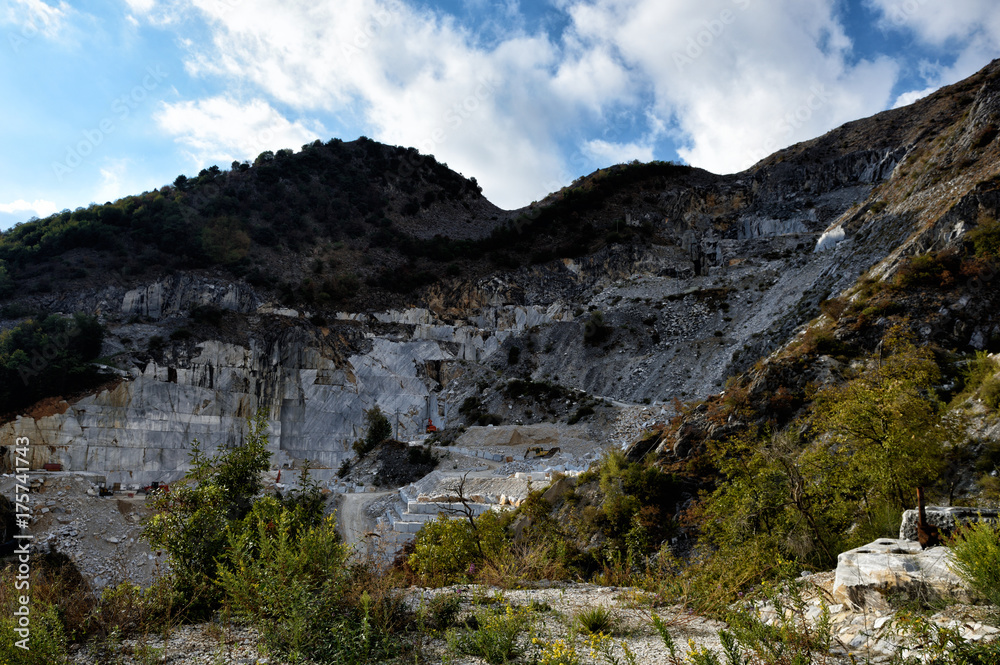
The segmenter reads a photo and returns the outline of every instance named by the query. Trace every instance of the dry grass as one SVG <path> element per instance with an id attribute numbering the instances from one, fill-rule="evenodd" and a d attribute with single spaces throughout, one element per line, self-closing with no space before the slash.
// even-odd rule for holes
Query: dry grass
<path id="1" fill-rule="evenodd" d="M 516 588 L 526 581 L 567 579 L 570 575 L 568 570 L 554 555 L 554 546 L 549 543 L 511 545 L 507 555 L 485 564 L 477 575 L 477 579 L 481 584 L 506 589 Z"/>

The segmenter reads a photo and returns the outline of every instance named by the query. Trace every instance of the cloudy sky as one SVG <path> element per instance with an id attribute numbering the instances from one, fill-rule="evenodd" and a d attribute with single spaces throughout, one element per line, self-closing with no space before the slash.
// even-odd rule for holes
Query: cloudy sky
<path id="1" fill-rule="evenodd" d="M 993 0 L 338 0 L 0 0 L 0 184 L 0 226 L 156 188 L 216 163 L 227 169 L 233 160 L 253 159 L 260 151 L 299 147 L 316 139 L 368 137 L 430 153 L 464 175 L 477 178 L 490 199 L 504 208 L 518 208 L 597 168 L 628 160 L 678 160 L 721 173 L 741 171 L 776 149 L 816 136 L 842 123 L 912 101 L 975 72 L 1000 54 L 1000 15 Z"/>

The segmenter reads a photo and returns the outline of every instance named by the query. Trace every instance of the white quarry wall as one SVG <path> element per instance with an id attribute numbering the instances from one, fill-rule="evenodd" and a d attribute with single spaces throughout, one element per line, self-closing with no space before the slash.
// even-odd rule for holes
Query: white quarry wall
<path id="1" fill-rule="evenodd" d="M 196 346 L 197 354 L 172 366 L 150 363 L 141 371 L 133 368 L 129 379 L 112 389 L 82 399 L 61 412 L 38 418 L 22 416 L 0 428 L 0 445 L 10 445 L 17 436 L 28 436 L 32 444 L 34 467 L 47 462 L 61 462 L 66 470 L 98 472 L 107 476 L 108 482 L 139 483 L 177 480 L 189 467 L 190 443 L 197 438 L 206 453 L 240 444 L 245 435 L 246 419 L 262 407 L 268 412 L 272 464 L 280 467 L 306 458 L 322 469 L 316 475 L 322 480 L 334 473 L 345 459 L 352 456 L 351 443 L 363 435 L 364 411 L 378 405 L 395 426 L 398 417 L 400 439 L 423 434 L 429 416 L 437 427 L 447 426 L 448 405 L 437 403 L 438 383 L 422 371 L 428 362 L 478 361 L 497 350 L 510 331 L 553 320 L 553 314 L 542 308 L 503 307 L 484 312 L 474 323 L 462 321 L 453 326 L 438 321 L 426 310 L 415 309 L 374 315 L 375 320 L 413 325 L 411 339 L 402 341 L 377 337 L 370 333 L 371 350 L 338 361 L 331 358 L 317 345 L 300 341 L 262 343 L 252 338 L 249 347 L 210 340 Z M 121 311 L 160 318 L 190 299 L 176 295 L 181 285 L 158 284 L 124 293 Z M 250 300 L 243 294 L 221 288 L 208 301 L 237 305 Z"/>

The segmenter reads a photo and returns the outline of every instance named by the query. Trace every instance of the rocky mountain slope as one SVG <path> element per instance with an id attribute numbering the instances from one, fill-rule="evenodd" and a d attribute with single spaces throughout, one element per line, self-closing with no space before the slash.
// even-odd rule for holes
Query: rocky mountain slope
<path id="1" fill-rule="evenodd" d="M 476 185 L 417 152 L 362 141 L 307 145 L 299 154 L 281 151 L 225 172 L 211 169 L 150 193 L 22 225 L 2 235 L 5 329 L 41 313 L 91 313 L 108 329 L 100 358 L 120 379 L 92 394 L 68 396 L 14 418 L 0 428 L 4 446 L 18 435 L 32 438 L 33 466 L 52 461 L 126 482 L 169 481 L 182 473 L 193 438 L 210 449 L 240 442 L 248 414 L 267 409 L 276 463 L 288 467 L 310 458 L 328 478 L 351 453 L 366 410 L 378 404 L 404 439 L 423 433 L 428 420 L 441 428 L 475 421 L 526 424 L 573 418 L 607 434 L 623 408 L 648 404 L 662 421 L 673 415 L 672 401 L 706 397 L 788 340 L 865 272 L 873 279 L 891 277 L 916 253 L 945 248 L 997 214 L 1000 185 L 1000 61 L 910 106 L 851 123 L 818 138 L 783 150 L 740 174 L 724 176 L 666 163 L 620 165 L 599 171 L 527 208 L 506 213 L 482 198 Z M 994 314 L 973 304 L 949 315 L 948 340 L 961 349 L 989 348 L 1000 334 Z"/>

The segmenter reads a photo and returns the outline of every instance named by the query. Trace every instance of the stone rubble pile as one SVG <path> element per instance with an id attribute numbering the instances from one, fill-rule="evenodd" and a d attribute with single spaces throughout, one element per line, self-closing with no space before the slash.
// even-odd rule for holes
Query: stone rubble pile
<path id="1" fill-rule="evenodd" d="M 91 665 L 96 662 L 114 662 L 123 665 L 144 665 L 151 662 L 175 665 L 285 665 L 285 661 L 264 656 L 259 633 L 254 628 L 233 624 L 223 625 L 208 623 L 178 627 L 170 631 L 166 638 L 157 634 L 151 634 L 141 638 L 122 639 L 120 646 L 115 647 L 111 660 L 97 658 L 100 647 L 95 641 L 73 649 L 69 662 L 75 665 Z"/>
<path id="2" fill-rule="evenodd" d="M 873 663 L 889 662 L 901 654 L 905 658 L 921 655 L 922 642 L 916 637 L 908 636 L 904 626 L 903 613 L 893 608 L 878 593 L 869 593 L 864 608 L 845 602 L 833 602 L 834 572 L 827 572 L 804 577 L 805 587 L 798 596 L 787 592 L 777 604 L 773 601 L 759 601 L 745 608 L 770 626 L 791 625 L 817 635 L 822 631 L 824 622 L 828 627 L 831 640 L 831 654 L 837 656 L 861 658 Z M 971 641 L 992 640 L 1000 634 L 1000 629 L 990 624 L 986 608 L 966 605 L 953 605 L 927 617 L 928 621 L 941 628 L 956 631 L 963 639 Z"/>
<path id="3" fill-rule="evenodd" d="M 103 476 L 81 472 L 39 472 L 30 473 L 29 504 L 32 510 L 32 521 L 28 530 L 34 537 L 33 547 L 36 552 L 55 550 L 68 556 L 96 590 L 127 579 L 140 584 L 148 584 L 154 574 L 157 558 L 140 538 L 145 499 L 142 493 L 129 498 L 128 492 L 120 492 L 108 497 L 99 497 L 98 488 L 104 481 Z M 7 496 L 12 496 L 16 477 L 6 474 L 0 478 L 0 490 Z"/>
<path id="4" fill-rule="evenodd" d="M 628 406 L 621 409 L 616 420 L 611 429 L 608 438 L 619 447 L 623 447 L 639 439 L 643 433 L 658 423 L 665 423 L 672 415 L 672 407 L 660 406 Z"/>

